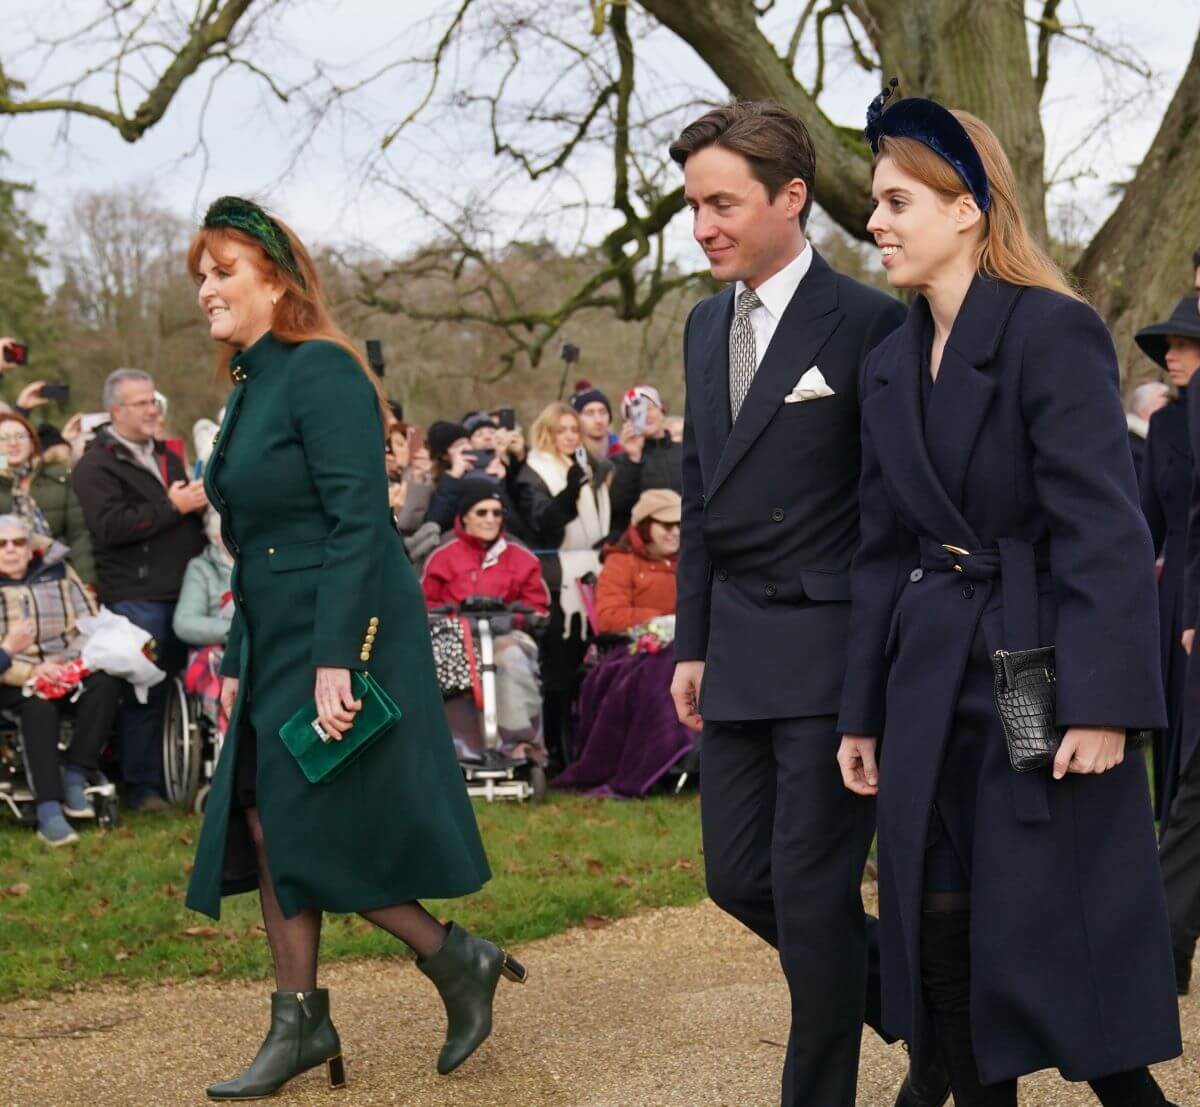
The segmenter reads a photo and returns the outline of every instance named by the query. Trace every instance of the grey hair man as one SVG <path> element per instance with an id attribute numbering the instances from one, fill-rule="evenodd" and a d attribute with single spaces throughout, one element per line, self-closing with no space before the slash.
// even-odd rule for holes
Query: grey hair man
<path id="1" fill-rule="evenodd" d="M 112 423 L 100 428 L 74 469 L 72 479 L 93 539 L 100 598 L 106 605 L 148 632 L 158 644 L 157 664 L 170 674 L 182 666 L 186 653 L 172 631 L 173 614 L 188 561 L 205 547 L 201 515 L 208 504 L 200 481 L 189 480 L 183 460 L 155 438 L 162 412 L 152 376 L 140 369 L 121 368 L 108 375 L 101 399 Z M 164 809 L 161 749 L 161 730 L 169 680 L 152 689 L 147 704 L 125 703 L 117 723 L 118 750 L 129 803 L 140 811 Z"/>

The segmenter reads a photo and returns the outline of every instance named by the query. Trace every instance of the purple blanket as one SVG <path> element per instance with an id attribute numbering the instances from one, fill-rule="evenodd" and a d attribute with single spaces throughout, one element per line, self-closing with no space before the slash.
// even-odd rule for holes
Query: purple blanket
<path id="1" fill-rule="evenodd" d="M 673 647 L 657 653 L 629 654 L 622 648 L 608 655 L 585 679 L 580 692 L 578 746 L 581 756 L 553 781 L 555 787 L 585 789 L 590 795 L 627 797 L 644 796 L 681 757 L 695 749 L 698 737 L 679 723 L 669 689 L 675 663 Z"/>

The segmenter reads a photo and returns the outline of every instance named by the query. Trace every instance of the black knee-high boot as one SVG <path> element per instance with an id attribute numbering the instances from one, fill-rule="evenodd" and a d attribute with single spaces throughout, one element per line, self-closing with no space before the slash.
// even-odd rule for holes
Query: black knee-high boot
<path id="1" fill-rule="evenodd" d="M 1015 1079 L 988 1086 L 980 1083 L 971 1037 L 970 1012 L 969 909 L 927 910 L 922 912 L 921 957 L 922 985 L 934 1028 L 937 1046 L 949 1072 L 955 1107 L 1017 1107 L 1017 1085 Z"/>
<path id="2" fill-rule="evenodd" d="M 1172 1107 L 1165 1097 L 1147 1068 L 1143 1067 L 1091 1081 L 1090 1085 L 1103 1107 Z"/>

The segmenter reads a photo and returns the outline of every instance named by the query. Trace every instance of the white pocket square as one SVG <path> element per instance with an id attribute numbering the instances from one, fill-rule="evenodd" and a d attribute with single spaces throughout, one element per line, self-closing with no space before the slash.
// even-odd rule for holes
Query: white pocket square
<path id="1" fill-rule="evenodd" d="M 835 391 L 829 386 L 819 368 L 815 365 L 805 372 L 791 392 L 785 398 L 784 403 L 797 403 L 835 395 Z"/>

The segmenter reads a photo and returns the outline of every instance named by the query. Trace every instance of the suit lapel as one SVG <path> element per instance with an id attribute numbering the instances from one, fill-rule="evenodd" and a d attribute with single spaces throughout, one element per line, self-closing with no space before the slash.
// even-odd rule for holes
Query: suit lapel
<path id="1" fill-rule="evenodd" d="M 799 285 L 777 327 L 726 442 L 708 493 L 710 498 L 763 432 L 779 410 L 785 397 L 800 377 L 813 363 L 818 353 L 844 316 L 837 306 L 836 274 L 815 251 L 809 271 Z M 732 320 L 732 290 L 729 308 L 720 340 L 723 350 L 725 412 L 728 423 L 728 346 L 729 324 Z"/>
<path id="2" fill-rule="evenodd" d="M 729 437 L 731 426 L 729 381 L 729 346 L 728 337 L 733 311 L 734 287 L 730 286 L 716 296 L 705 332 L 699 336 L 699 349 L 705 352 L 706 361 L 703 375 L 706 385 L 707 406 L 717 446 L 714 456 L 719 458 Z"/>

